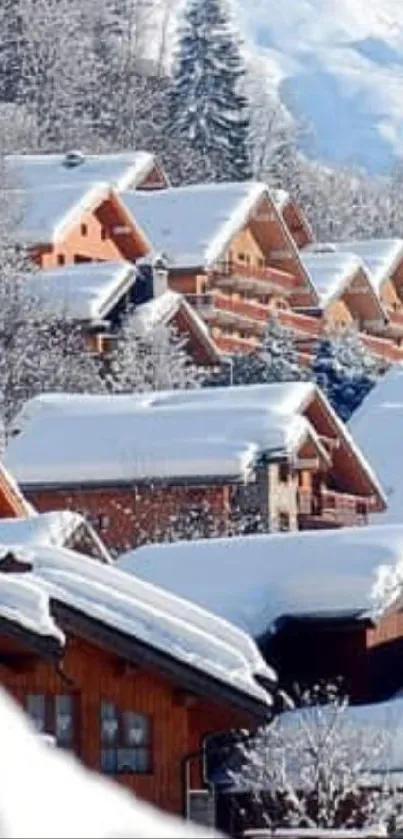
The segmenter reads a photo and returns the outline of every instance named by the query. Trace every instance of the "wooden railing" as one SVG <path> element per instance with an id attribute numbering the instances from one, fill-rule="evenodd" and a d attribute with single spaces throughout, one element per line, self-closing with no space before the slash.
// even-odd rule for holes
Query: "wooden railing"
<path id="1" fill-rule="evenodd" d="M 320 319 L 305 315 L 286 309 L 277 309 L 276 313 L 279 320 L 283 325 L 304 334 L 317 338 L 321 336 L 323 329 L 323 325 Z"/>
<path id="2" fill-rule="evenodd" d="M 250 301 L 246 299 L 236 298 L 216 292 L 201 294 L 189 294 L 185 297 L 191 305 L 195 308 L 202 317 L 209 318 L 219 316 L 220 312 L 240 318 L 245 318 L 249 322 L 258 321 L 263 323 L 267 322 L 270 316 L 270 309 L 267 305 L 261 304 L 257 301 Z"/>
<path id="3" fill-rule="evenodd" d="M 260 266 L 250 265 L 233 261 L 218 264 L 213 270 L 214 281 L 219 284 L 221 278 L 226 279 L 230 278 L 236 280 L 236 278 L 248 279 L 266 284 L 274 286 L 285 293 L 289 293 L 293 291 L 297 282 L 296 278 L 286 272 L 276 268 L 268 266 Z"/>
<path id="4" fill-rule="evenodd" d="M 360 497 L 331 490 L 324 490 L 320 493 L 315 493 L 308 490 L 298 490 L 298 506 L 299 514 L 308 518 L 316 519 L 336 525 L 357 525 L 367 523 L 367 510 L 369 503 L 367 500 Z"/>

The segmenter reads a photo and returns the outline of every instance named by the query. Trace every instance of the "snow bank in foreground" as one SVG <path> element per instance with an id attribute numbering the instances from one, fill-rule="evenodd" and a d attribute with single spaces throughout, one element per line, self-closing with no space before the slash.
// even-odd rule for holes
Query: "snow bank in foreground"
<path id="1" fill-rule="evenodd" d="M 86 770 L 68 755 L 49 747 L 31 728 L 30 723 L 2 691 L 0 695 L 0 737 L 2 745 L 0 756 L 0 836 L 12 839 L 61 839 L 68 838 L 96 839 L 124 837 L 128 839 L 186 839 L 207 839 L 218 834 L 186 824 L 136 800 L 130 793 Z"/>

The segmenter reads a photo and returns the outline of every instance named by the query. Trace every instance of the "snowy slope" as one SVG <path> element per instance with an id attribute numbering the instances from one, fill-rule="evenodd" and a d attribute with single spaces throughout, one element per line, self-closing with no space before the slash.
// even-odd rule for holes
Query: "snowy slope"
<path id="1" fill-rule="evenodd" d="M 375 171 L 384 171 L 397 155 L 403 153 L 403 20 L 400 0 L 320 0 L 286 0 L 274 6 L 265 0 L 233 0 L 252 40 L 260 46 L 266 59 L 268 83 L 277 88 L 282 99 L 294 113 L 307 119 L 316 131 L 315 152 L 323 158 L 339 162 L 357 162 Z"/>

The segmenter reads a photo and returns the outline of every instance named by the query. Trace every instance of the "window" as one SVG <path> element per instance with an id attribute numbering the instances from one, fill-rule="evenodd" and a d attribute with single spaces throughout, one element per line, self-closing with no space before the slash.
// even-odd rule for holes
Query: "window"
<path id="1" fill-rule="evenodd" d="M 81 235 L 84 237 L 86 237 L 88 233 L 88 229 L 87 225 L 83 223 L 82 225 L 81 223 Z"/>
<path id="2" fill-rule="evenodd" d="M 75 734 L 75 699 L 72 695 L 68 694 L 47 695 L 43 694 L 27 694 L 25 701 L 25 708 L 39 732 L 48 734 L 53 736 L 58 747 L 68 749 L 74 748 Z"/>
<path id="3" fill-rule="evenodd" d="M 279 481 L 283 483 L 287 483 L 288 482 L 289 474 L 289 467 L 287 463 L 280 463 L 279 468 L 278 477 L 279 475 Z"/>
<path id="4" fill-rule="evenodd" d="M 280 512 L 279 515 L 278 519 L 279 529 L 281 532 L 285 532 L 289 531 L 290 527 L 290 519 L 289 514 L 284 512 Z"/>
<path id="5" fill-rule="evenodd" d="M 238 257 L 239 261 L 244 261 L 245 259 L 245 254 L 243 252 L 239 252 L 241 253 L 238 253 Z"/>
<path id="6" fill-rule="evenodd" d="M 101 240 L 104 241 L 107 239 L 107 231 L 105 227 L 102 227 L 101 230 Z"/>
<path id="7" fill-rule="evenodd" d="M 101 759 L 101 770 L 108 774 L 131 773 L 147 773 L 151 771 L 151 731 L 150 720 L 147 716 L 131 711 L 120 711 L 114 703 L 107 701 L 102 701 L 100 711 Z"/>
<path id="8" fill-rule="evenodd" d="M 64 254 L 58 254 L 57 257 L 57 261 L 58 265 L 64 265 L 65 263 L 65 258 Z"/>

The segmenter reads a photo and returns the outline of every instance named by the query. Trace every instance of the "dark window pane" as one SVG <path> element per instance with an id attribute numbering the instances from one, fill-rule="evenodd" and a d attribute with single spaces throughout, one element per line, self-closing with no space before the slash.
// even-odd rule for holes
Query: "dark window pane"
<path id="1" fill-rule="evenodd" d="M 133 749 L 126 748 L 128 749 L 119 749 L 117 753 L 117 770 L 119 773 L 130 772 L 145 773 L 150 770 L 150 761 L 148 749 L 143 748 Z"/>
<path id="2" fill-rule="evenodd" d="M 135 747 L 147 745 L 149 742 L 149 720 L 146 716 L 130 711 L 126 711 L 122 713 L 123 723 L 123 730 L 124 744 L 129 747 Z"/>
<path id="3" fill-rule="evenodd" d="M 31 718 L 38 730 L 41 732 L 45 732 L 45 696 L 42 694 L 28 694 L 26 697 L 25 705 L 27 713 Z"/>
<path id="4" fill-rule="evenodd" d="M 101 742 L 105 745 L 117 745 L 119 737 L 119 724 L 117 708 L 114 703 L 103 701 L 101 703 Z"/>
<path id="5" fill-rule="evenodd" d="M 113 749 L 101 749 L 101 771 L 108 774 L 117 774 L 117 750 L 112 748 Z"/>
<path id="6" fill-rule="evenodd" d="M 74 736 L 74 712 L 73 697 L 69 695 L 57 695 L 55 698 L 55 735 L 58 746 L 59 745 L 67 747 L 71 746 Z"/>

